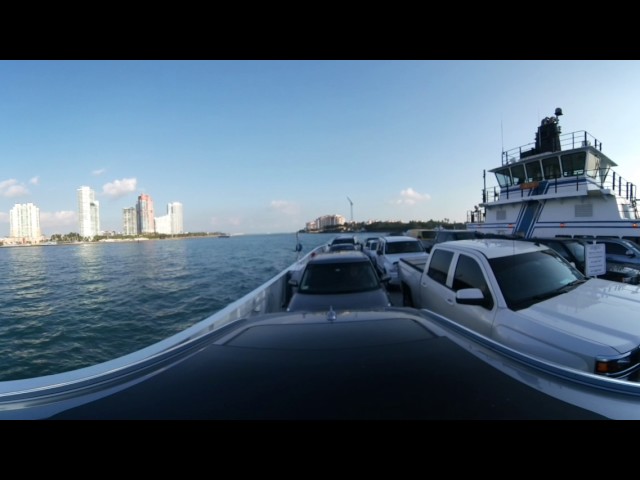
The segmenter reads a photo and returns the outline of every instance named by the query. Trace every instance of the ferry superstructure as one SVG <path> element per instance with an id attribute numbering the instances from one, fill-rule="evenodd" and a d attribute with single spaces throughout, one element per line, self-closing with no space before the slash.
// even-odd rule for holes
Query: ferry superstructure
<path id="1" fill-rule="evenodd" d="M 494 174 L 497 185 L 487 187 L 485 170 L 482 202 L 472 210 L 467 212 L 467 228 L 485 234 L 511 235 L 525 238 L 567 236 L 609 236 L 630 238 L 640 242 L 640 217 L 636 203 L 637 187 L 617 174 L 612 168 L 618 165 L 602 152 L 602 143 L 585 130 L 562 134 L 558 119 L 563 110 L 556 108 L 554 116 L 544 118 L 537 130 L 535 142 L 502 152 L 501 165 L 488 171 Z"/>

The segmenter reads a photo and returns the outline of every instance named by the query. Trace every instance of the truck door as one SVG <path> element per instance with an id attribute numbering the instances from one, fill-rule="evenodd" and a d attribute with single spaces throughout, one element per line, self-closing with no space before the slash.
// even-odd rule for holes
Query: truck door
<path id="1" fill-rule="evenodd" d="M 491 331 L 496 309 L 496 301 L 491 291 L 483 269 L 476 259 L 464 254 L 458 254 L 454 262 L 454 270 L 447 283 L 448 291 L 444 300 L 448 307 L 448 313 L 442 313 L 452 320 L 487 337 L 491 337 Z M 457 291 L 466 288 L 477 288 L 481 290 L 485 297 L 484 305 L 465 305 L 457 303 L 455 297 Z"/>

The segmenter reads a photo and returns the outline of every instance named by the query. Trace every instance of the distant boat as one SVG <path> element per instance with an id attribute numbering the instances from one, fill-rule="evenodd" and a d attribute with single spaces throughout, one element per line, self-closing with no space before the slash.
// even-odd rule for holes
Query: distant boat
<path id="1" fill-rule="evenodd" d="M 637 187 L 611 170 L 618 165 L 602 152 L 602 143 L 585 131 L 561 134 L 558 117 L 563 113 L 558 107 L 554 116 L 544 118 L 538 128 L 535 142 L 508 150 L 503 152 L 501 165 L 488 171 L 494 174 L 498 185 L 488 187 L 484 184 L 482 202 L 471 211 L 467 212 L 467 229 L 486 234 L 510 235 L 527 238 L 543 237 L 592 236 L 604 236 L 627 237 L 640 242 L 640 216 L 636 203 Z"/>
<path id="2" fill-rule="evenodd" d="M 228 234 L 222 234 L 218 235 L 218 238 L 230 238 L 230 235 Z"/>

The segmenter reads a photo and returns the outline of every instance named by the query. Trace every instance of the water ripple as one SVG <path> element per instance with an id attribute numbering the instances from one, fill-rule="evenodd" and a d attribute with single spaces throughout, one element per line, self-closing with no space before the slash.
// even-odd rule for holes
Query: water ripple
<path id="1" fill-rule="evenodd" d="M 0 381 L 26 378 L 59 373 L 100 363 L 138 350 L 179 332 L 205 318 L 264 283 L 295 261 L 295 236 L 291 234 L 235 236 L 227 239 L 207 238 L 139 242 L 0 248 Z M 326 242 L 333 235 L 300 235 L 305 251 Z"/>

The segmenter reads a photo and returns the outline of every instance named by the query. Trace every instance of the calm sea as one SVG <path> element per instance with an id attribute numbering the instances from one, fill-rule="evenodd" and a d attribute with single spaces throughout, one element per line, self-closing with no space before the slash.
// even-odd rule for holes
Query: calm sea
<path id="1" fill-rule="evenodd" d="M 100 363 L 141 349 L 181 331 L 207 317 L 256 288 L 296 261 L 296 234 L 233 236 L 229 238 L 198 238 L 136 242 L 0 248 L 0 381 L 28 378 L 64 372 Z M 332 234 L 299 234 L 303 254 L 333 238 Z"/>

